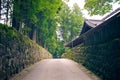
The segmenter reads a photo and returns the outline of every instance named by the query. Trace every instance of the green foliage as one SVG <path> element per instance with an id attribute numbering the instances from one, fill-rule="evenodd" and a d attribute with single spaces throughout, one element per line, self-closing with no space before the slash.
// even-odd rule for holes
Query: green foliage
<path id="1" fill-rule="evenodd" d="M 78 63 L 82 64 L 93 72 L 97 75 L 103 80 L 116 80 L 120 78 L 118 74 L 119 72 L 120 71 L 115 71 L 120 67 L 119 63 L 120 59 L 119 60 L 120 54 L 119 55 L 120 51 L 119 49 L 120 47 L 120 38 L 118 38 L 111 40 L 111 41 L 100 44 L 90 45 L 81 45 L 77 46 L 70 51 L 65 54 L 63 54 L 64 59 L 65 58 L 67 58 L 77 61 L 75 62 L 80 62 Z"/>
<path id="2" fill-rule="evenodd" d="M 41 5 L 40 6 L 41 10 L 40 8 L 39 14 L 38 12 L 37 15 L 38 21 L 36 25 L 37 27 L 37 43 L 41 45 L 53 54 L 55 54 L 55 52 L 57 45 L 56 30 L 56 26 L 57 26 L 55 18 L 56 16 L 56 12 L 57 14 L 58 9 L 61 5 L 61 0 L 52 0 L 54 1 L 49 0 L 45 2 L 43 1 L 40 2 Z"/>
<path id="3" fill-rule="evenodd" d="M 29 36 L 30 31 L 31 33 L 31 28 L 30 28 L 26 26 L 25 25 L 22 29 L 22 33 L 25 35 Z"/>
<path id="4" fill-rule="evenodd" d="M 65 48 L 63 44 L 65 43 L 62 41 L 58 41 L 57 44 L 57 46 L 55 50 L 55 53 L 53 53 L 53 57 L 56 58 L 61 58 L 62 54 L 65 52 Z"/>
<path id="5" fill-rule="evenodd" d="M 62 1 L 60 0 L 51 0 L 53 1 L 49 0 L 45 1 L 41 0 L 26 0 L 28 1 L 22 0 L 23 1 L 19 0 L 14 0 L 13 3 L 14 6 L 13 11 L 13 17 L 14 17 L 17 19 L 13 22 L 16 23 L 18 23 L 18 26 L 20 22 L 23 22 L 25 25 L 23 29 L 22 27 L 22 32 L 26 35 L 28 35 L 32 40 L 32 38 L 34 31 L 33 29 L 36 29 L 34 28 L 35 26 L 37 30 L 36 30 L 37 32 L 36 31 L 37 35 L 36 33 L 37 39 L 37 43 L 39 44 L 50 51 L 51 53 L 55 53 L 55 50 L 57 46 L 56 29 L 57 23 L 56 25 L 55 17 L 59 7 L 61 6 Z M 19 22 L 14 22 L 16 21 L 17 21 Z"/>
<path id="6" fill-rule="evenodd" d="M 0 24 L 0 80 L 9 80 L 9 78 L 10 76 L 19 72 L 26 67 L 36 62 L 42 60 L 40 59 L 52 58 L 51 54 L 43 48 L 38 45 L 31 40 L 26 36 L 25 36 L 22 34 L 18 32 L 12 28 L 5 25 Z"/>
<path id="7" fill-rule="evenodd" d="M 14 30 L 13 28 L 9 27 L 6 26 L 8 25 L 4 25 L 0 24 L 0 32 L 1 32 L 7 35 L 8 38 L 12 38 L 17 36 L 17 35 Z"/>
<path id="8" fill-rule="evenodd" d="M 69 8 L 67 4 L 63 3 L 63 7 L 62 5 L 60 12 L 59 10 L 58 18 L 58 22 L 60 25 L 60 30 L 62 33 L 62 37 L 63 35 L 64 42 L 68 42 L 75 38 L 77 37 L 75 36 L 78 36 L 80 32 L 81 28 L 83 24 L 83 20 L 82 13 L 80 9 L 77 4 L 74 4 L 74 6 L 72 10 Z"/>
<path id="9" fill-rule="evenodd" d="M 56 11 L 59 13 L 53 18 L 49 17 L 49 15 L 46 17 L 45 15 L 41 15 L 41 12 L 40 14 L 39 12 L 40 15 L 38 15 L 41 19 L 38 24 L 40 26 L 38 30 L 40 31 L 36 33 L 39 35 L 38 42 L 40 44 L 50 51 L 53 55 L 54 58 L 60 58 L 63 53 L 64 53 L 66 48 L 64 46 L 64 42 L 62 41 L 57 41 L 56 32 L 56 26 L 58 26 L 57 22 L 58 23 L 61 25 L 60 28 L 61 31 L 64 38 L 64 41 L 69 41 L 73 39 L 74 38 L 79 35 L 80 31 L 80 27 L 82 26 L 83 20 L 82 14 L 78 6 L 76 5 L 74 5 L 74 9 L 72 10 L 70 10 L 70 9 L 67 5 L 63 3 L 63 6 L 61 7 L 59 11 Z M 70 33 L 71 35 L 68 34 Z M 74 34 L 71 34 L 72 33 Z"/>
<path id="10" fill-rule="evenodd" d="M 86 38 L 84 42 L 79 45 L 71 49 L 71 52 L 68 52 L 62 56 L 65 57 L 66 57 L 74 60 L 82 64 L 96 74 L 103 80 L 119 80 L 120 78 L 119 73 L 120 75 L 120 72 L 118 70 L 120 66 L 119 64 L 120 60 L 120 38 L 119 34 L 120 36 L 119 29 L 120 29 L 119 24 L 120 19 L 119 15 L 118 17 L 112 17 L 111 21 L 106 22 L 104 22 L 108 24 L 96 26 L 100 28 L 96 28 L 95 31 L 94 31 L 90 34 L 86 36 L 87 35 L 83 35 L 87 37 Z"/>
<path id="11" fill-rule="evenodd" d="M 70 10 L 68 6 L 65 3 L 62 8 L 62 1 L 60 0 L 46 0 L 48 1 L 39 0 L 33 1 L 35 0 L 26 0 L 28 1 L 22 0 L 14 0 L 13 3 L 13 24 L 15 24 L 15 27 L 19 28 L 16 30 L 19 30 L 21 28 L 22 31 L 21 32 L 26 35 L 33 39 L 33 36 L 36 36 L 37 40 L 37 43 L 44 47 L 45 48 L 49 51 L 56 56 L 57 55 L 59 56 L 65 51 L 63 46 L 63 42 L 59 42 L 57 41 L 56 32 L 56 28 L 58 24 L 56 23 L 60 23 L 61 27 L 61 31 L 63 32 L 63 35 L 65 42 L 73 39 L 77 36 L 79 35 L 80 31 L 80 27 L 82 26 L 83 20 L 82 14 L 80 9 L 79 9 L 78 5 L 75 4 L 73 10 Z M 37 33 L 36 35 L 34 34 L 35 30 L 33 29 L 36 29 Z M 22 23 L 24 23 L 24 27 L 22 29 Z M 59 14 L 59 15 L 57 14 L 58 12 Z M 59 18 L 56 17 L 60 16 L 59 17 Z M 12 33 L 11 31 L 10 35 Z"/>
<path id="12" fill-rule="evenodd" d="M 103 15 L 108 12 L 112 9 L 112 5 L 110 3 L 119 1 L 120 0 L 113 1 L 115 0 L 85 0 L 85 7 L 84 5 L 85 9 L 87 9 L 90 15 L 99 15 L 97 14 L 102 15 Z"/>
<path id="13" fill-rule="evenodd" d="M 73 59 L 74 61 L 73 57 L 73 53 L 72 50 L 68 49 L 70 50 L 64 51 L 66 52 L 62 54 L 62 58 L 64 58 Z"/>

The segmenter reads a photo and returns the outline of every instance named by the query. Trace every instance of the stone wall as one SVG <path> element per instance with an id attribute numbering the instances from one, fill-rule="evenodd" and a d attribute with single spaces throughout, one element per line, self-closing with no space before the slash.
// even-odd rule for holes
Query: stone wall
<path id="1" fill-rule="evenodd" d="M 98 28 L 93 29 L 95 30 L 93 34 L 92 31 L 90 34 L 86 35 L 86 40 L 81 44 L 71 49 L 72 50 L 68 52 L 63 55 L 63 57 L 66 57 L 74 60 L 82 64 L 87 68 L 93 72 L 97 75 L 103 80 L 120 80 L 120 49 L 120 16 L 118 16 L 113 19 L 114 20 L 108 21 L 107 21 L 102 25 L 98 26 L 100 27 Z"/>
<path id="2" fill-rule="evenodd" d="M 39 61 L 43 59 L 50 58 L 52 58 L 51 54 L 43 48 L 38 45 L 28 38 L 28 37 L 21 34 L 16 31 L 12 28 L 9 28 L 5 25 L 1 25 L 0 23 L 0 80 L 8 80 L 10 76 L 14 75 L 14 74 L 18 73 L 23 69 L 28 66 L 35 63 L 35 62 Z"/>

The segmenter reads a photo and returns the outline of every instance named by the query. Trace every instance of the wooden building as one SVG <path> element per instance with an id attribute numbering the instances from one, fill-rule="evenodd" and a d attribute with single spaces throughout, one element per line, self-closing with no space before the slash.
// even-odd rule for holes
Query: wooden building
<path id="1" fill-rule="evenodd" d="M 110 33 L 112 34 L 110 35 L 115 34 L 113 35 L 114 37 L 119 36 L 120 36 L 120 31 L 116 29 L 120 29 L 120 25 L 119 27 L 120 23 L 120 8 L 119 8 L 117 9 L 116 10 L 112 12 L 101 20 L 96 20 L 86 19 L 84 20 L 84 24 L 81 32 L 79 37 L 75 39 L 70 42 L 65 44 L 66 47 L 71 47 L 71 48 L 83 43 L 84 42 L 89 38 L 89 36 L 93 35 L 93 34 L 98 32 L 100 30 L 106 27 L 107 28 L 106 26 L 115 28 L 114 32 L 115 31 L 117 30 L 117 32 Z M 109 26 L 109 25 L 113 24 L 110 22 L 114 22 L 114 25 L 118 25 L 116 26 Z M 113 33 L 117 33 L 117 35 L 116 34 Z"/>

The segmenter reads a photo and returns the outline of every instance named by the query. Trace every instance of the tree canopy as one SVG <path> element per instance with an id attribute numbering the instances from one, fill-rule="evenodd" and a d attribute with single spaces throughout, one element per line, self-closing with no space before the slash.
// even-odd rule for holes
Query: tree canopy
<path id="1" fill-rule="evenodd" d="M 77 4 L 74 4 L 73 9 L 70 9 L 67 4 L 63 3 L 63 5 L 61 9 L 58 14 L 58 18 L 59 16 L 58 21 L 58 22 L 60 25 L 60 30 L 62 34 L 64 41 L 64 42 L 68 42 L 75 38 L 77 37 L 75 36 L 79 36 L 81 27 L 82 27 L 83 23 L 83 18 L 81 10 Z"/>
<path id="2" fill-rule="evenodd" d="M 61 0 L 45 0 L 47 1 L 39 0 L 0 0 L 1 1 L 0 6 L 0 17 L 2 14 L 2 10 L 5 10 L 6 20 L 6 24 L 9 20 L 8 21 L 8 17 L 11 18 L 12 22 L 12 27 L 13 27 L 18 31 L 23 34 L 28 36 L 29 37 L 34 41 L 45 48 L 52 53 L 54 57 L 61 56 L 61 54 L 65 52 L 66 48 L 64 47 L 64 43 L 68 42 L 79 36 L 81 29 L 83 25 L 83 15 L 81 11 L 82 11 L 77 4 L 74 4 L 72 9 L 65 3 Z M 87 9 L 90 15 L 98 15 L 96 14 L 102 15 L 108 12 L 112 9 L 112 5 L 111 3 L 119 1 L 120 0 L 114 0 L 116 1 L 110 0 L 85 0 L 85 9 Z M 57 30 L 58 28 L 63 38 L 63 40 L 62 41 L 57 39 L 56 29 Z M 66 2 L 70 0 L 65 0 L 65 2 Z"/>
<path id="3" fill-rule="evenodd" d="M 85 9 L 87 9 L 90 15 L 99 15 L 97 14 L 102 15 L 108 12 L 112 9 L 112 3 L 118 2 L 120 0 L 85 0 L 85 7 L 84 5 Z"/>

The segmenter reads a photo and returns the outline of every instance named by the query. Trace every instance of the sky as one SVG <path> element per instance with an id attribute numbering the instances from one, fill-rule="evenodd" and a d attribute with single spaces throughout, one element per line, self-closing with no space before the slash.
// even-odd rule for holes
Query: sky
<path id="1" fill-rule="evenodd" d="M 70 5 L 68 6 L 72 8 L 73 4 L 76 3 L 78 4 L 81 9 L 83 9 L 84 8 L 85 0 L 68 0 L 70 1 L 66 4 Z M 87 10 L 83 10 L 82 13 L 83 11 L 84 18 L 91 19 L 101 19 L 105 16 L 109 14 L 110 13 L 108 13 L 103 16 L 97 16 L 99 15 L 95 16 L 91 16 L 89 15 Z M 120 4 L 118 5 L 117 3 L 113 5 L 113 10 L 118 9 L 116 8 L 120 7 Z M 3 20 L 2 23 L 4 23 Z M 64 1 L 65 0 L 63 0 L 63 1 Z M 0 23 L 1 23 L 1 22 L 0 21 Z M 119 0 L 119 1 L 120 1 L 120 0 Z"/>
<path id="2" fill-rule="evenodd" d="M 66 4 L 70 5 L 68 6 L 72 8 L 73 4 L 76 3 L 78 4 L 81 9 L 84 9 L 85 0 L 68 0 L 70 1 Z M 90 19 L 101 19 L 108 14 L 110 13 L 106 13 L 104 16 L 97 16 L 99 15 L 93 16 L 88 15 L 88 11 L 86 10 L 81 11 L 83 12 L 85 18 Z M 120 7 L 120 4 L 118 5 L 117 3 L 113 5 L 113 10 L 118 9 L 116 8 Z"/>

